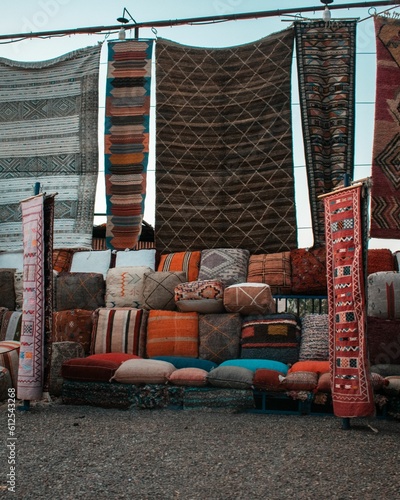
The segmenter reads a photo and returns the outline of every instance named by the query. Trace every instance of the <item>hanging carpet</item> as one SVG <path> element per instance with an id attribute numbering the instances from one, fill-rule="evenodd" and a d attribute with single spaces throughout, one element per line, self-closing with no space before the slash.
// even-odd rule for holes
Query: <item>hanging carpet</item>
<path id="1" fill-rule="evenodd" d="M 53 271 L 50 267 L 52 262 L 52 218 L 54 214 L 54 196 L 46 196 L 42 194 L 22 201 L 21 206 L 23 225 L 23 242 L 24 246 L 23 263 L 23 301 L 20 354 L 18 374 L 17 397 L 22 400 L 34 400 L 41 399 L 44 383 L 45 370 L 49 355 L 47 341 L 50 337 L 51 331 L 52 299 L 52 275 Z"/>
<path id="2" fill-rule="evenodd" d="M 0 58 L 0 250 L 16 251 L 22 249 L 22 228 L 20 202 L 33 195 L 35 183 L 39 182 L 43 191 L 59 193 L 55 205 L 54 242 L 55 247 L 91 247 L 95 195 L 98 171 L 98 83 L 99 61 L 101 46 L 97 45 L 65 54 L 59 58 L 38 62 L 21 62 Z"/>
<path id="3" fill-rule="evenodd" d="M 108 67 L 106 93 L 105 139 L 105 165 L 107 217 L 106 238 L 107 247 L 119 250 L 136 247 L 141 232 L 146 191 L 146 176 L 149 152 L 149 126 L 151 67 L 153 44 L 151 40 L 112 41 L 108 45 Z"/>
<path id="4" fill-rule="evenodd" d="M 367 203 L 362 196 L 363 185 L 359 184 L 327 194 L 323 199 L 325 209 L 328 294 L 329 342 L 332 396 L 334 415 L 343 418 L 373 416 L 375 409 L 369 366 L 366 336 L 365 257 L 367 245 Z"/>
<path id="5" fill-rule="evenodd" d="M 400 21 L 395 19 L 375 17 L 377 64 L 374 137 L 373 148 L 372 173 L 371 206 L 371 221 L 370 236 L 378 238 L 400 239 L 400 233 L 400 95 Z"/>
<path id="6" fill-rule="evenodd" d="M 196 48 L 158 39 L 156 46 L 156 99 L 157 105 L 156 128 L 156 246 L 162 252 L 173 252 L 224 247 L 248 249 L 253 253 L 285 251 L 297 247 L 296 219 L 294 197 L 291 120 L 291 69 L 294 37 L 293 30 L 288 29 L 249 44 L 227 48 Z"/>
<path id="7" fill-rule="evenodd" d="M 355 55 L 356 21 L 345 21 L 326 23 L 322 21 L 314 22 L 296 22 L 295 26 L 299 85 L 299 93 L 308 184 L 314 246 L 325 246 L 324 202 L 317 197 L 330 192 L 342 182 L 346 173 L 353 179 L 354 165 L 354 117 L 355 95 Z"/>

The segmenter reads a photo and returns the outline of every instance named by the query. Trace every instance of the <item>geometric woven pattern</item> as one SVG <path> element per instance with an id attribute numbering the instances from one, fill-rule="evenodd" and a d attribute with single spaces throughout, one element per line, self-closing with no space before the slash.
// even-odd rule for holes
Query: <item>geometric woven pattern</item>
<path id="1" fill-rule="evenodd" d="M 375 127 L 373 149 L 371 202 L 371 236 L 378 238 L 400 238 L 400 95 L 400 51 L 398 41 L 398 35 L 400 28 L 400 21 L 395 19 L 375 17 L 377 63 L 375 115 Z"/>
<path id="2" fill-rule="evenodd" d="M 203 314 L 199 316 L 199 358 L 206 359 L 218 363 L 231 359 L 235 359 L 239 357 L 240 348 L 241 316 L 237 313 L 226 313 L 222 314 Z"/>
<path id="3" fill-rule="evenodd" d="M 363 205 L 361 199 L 362 185 L 356 185 L 324 196 L 326 219 L 326 237 L 329 319 L 329 345 L 333 408 L 336 416 L 347 418 L 374 415 L 375 408 L 369 370 L 366 339 L 366 306 L 364 272 L 364 229 Z"/>
<path id="4" fill-rule="evenodd" d="M 245 282 L 247 277 L 248 261 L 250 254 L 249 250 L 238 248 L 218 248 L 216 249 L 204 249 L 201 253 L 200 268 L 198 278 L 200 280 L 211 280 L 216 279 L 221 281 L 225 287 L 233 284 Z"/>
<path id="5" fill-rule="evenodd" d="M 354 113 L 355 91 L 355 56 L 356 20 L 327 24 L 323 21 L 303 22 L 295 22 L 298 74 L 299 72 L 299 92 L 302 120 L 312 225 L 315 246 L 325 245 L 324 204 L 317 196 L 330 192 L 341 183 L 346 173 L 353 179 L 354 161 Z"/>
<path id="6" fill-rule="evenodd" d="M 291 28 L 248 44 L 220 49 L 190 47 L 159 39 L 156 46 L 157 95 L 156 150 L 156 245 L 161 252 L 172 252 L 221 247 L 251 249 L 255 252 L 288 250 L 297 246 L 294 194 L 290 97 L 291 93 L 291 72 L 294 34 Z"/>
<path id="7" fill-rule="evenodd" d="M 24 269 L 23 310 L 20 355 L 18 377 L 18 398 L 24 400 L 35 400 L 41 398 L 43 389 L 44 363 L 45 305 L 45 281 L 44 258 L 44 195 L 39 195 L 21 202 L 21 206 L 23 221 Z"/>
<path id="8" fill-rule="evenodd" d="M 1 91 L 0 102 L 0 250 L 22 250 L 22 231 L 20 201 L 32 197 L 34 182 L 39 182 L 43 191 L 58 193 L 54 217 L 55 233 L 54 238 L 56 247 L 91 247 L 95 192 L 98 173 L 98 81 L 100 44 L 68 53 L 58 58 L 39 62 L 20 62 L 0 58 Z"/>
<path id="9" fill-rule="evenodd" d="M 108 43 L 108 68 L 106 94 L 105 138 L 105 167 L 107 214 L 106 242 L 108 247 L 120 250 L 135 247 L 141 232 L 146 188 L 146 175 L 149 151 L 149 123 L 151 62 L 153 42 L 142 40 L 138 41 L 129 40 Z"/>

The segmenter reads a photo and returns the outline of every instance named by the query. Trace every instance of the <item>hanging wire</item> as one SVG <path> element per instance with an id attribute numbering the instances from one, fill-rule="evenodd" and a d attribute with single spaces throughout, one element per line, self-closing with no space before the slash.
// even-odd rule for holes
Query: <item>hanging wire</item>
<path id="1" fill-rule="evenodd" d="M 370 7 L 368 10 L 368 12 L 369 16 L 365 18 L 359 20 L 358 23 L 362 22 L 369 19 L 373 17 L 379 16 L 386 13 L 387 12 L 391 11 L 400 7 L 400 5 L 396 5 L 394 6 L 389 8 L 379 13 L 377 13 L 377 11 L 375 7 Z"/>

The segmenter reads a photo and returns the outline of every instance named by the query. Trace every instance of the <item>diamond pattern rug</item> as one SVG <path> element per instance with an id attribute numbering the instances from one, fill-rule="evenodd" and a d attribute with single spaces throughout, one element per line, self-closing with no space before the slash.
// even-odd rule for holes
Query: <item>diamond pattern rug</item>
<path id="1" fill-rule="evenodd" d="M 353 179 L 354 165 L 354 114 L 355 92 L 355 48 L 356 20 L 329 23 L 328 27 L 324 21 L 295 23 L 298 72 L 299 78 L 299 92 L 308 183 L 314 246 L 325 246 L 324 204 L 317 196 L 333 191 L 342 182 L 346 173 Z"/>
<path id="2" fill-rule="evenodd" d="M 277 252 L 297 247 L 292 150 L 291 111 L 291 70 L 293 50 L 293 29 L 288 29 L 274 34 L 253 43 L 229 48 L 215 49 L 190 47 L 159 39 L 156 45 L 156 95 L 157 107 L 156 130 L 156 245 L 163 253 L 210 248 L 244 248 L 256 252 L 262 251 Z"/>
<path id="3" fill-rule="evenodd" d="M 380 17 L 375 17 L 375 23 L 377 58 L 377 70 L 375 116 L 375 125 L 373 149 L 371 202 L 371 226 L 370 237 L 396 239 L 400 238 L 400 132 L 400 49 L 399 42 L 400 20 Z"/>

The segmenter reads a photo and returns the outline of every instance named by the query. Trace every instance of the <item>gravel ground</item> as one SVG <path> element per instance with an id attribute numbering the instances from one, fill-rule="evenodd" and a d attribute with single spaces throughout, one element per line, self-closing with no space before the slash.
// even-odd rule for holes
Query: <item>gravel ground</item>
<path id="1" fill-rule="evenodd" d="M 342 420 L 331 416 L 272 415 L 248 413 L 234 414 L 214 411 L 144 410 L 128 411 L 40 402 L 32 404 L 29 411 L 16 413 L 16 493 L 7 490 L 8 460 L 11 454 L 8 444 L 7 404 L 0 405 L 0 431 L 3 445 L 0 451 L 0 498 L 31 499 L 147 499 L 156 500 L 183 499 L 188 500 L 251 499 L 372 499 L 395 500 L 400 498 L 400 422 L 377 419 L 352 419 L 350 430 L 342 430 Z"/>

